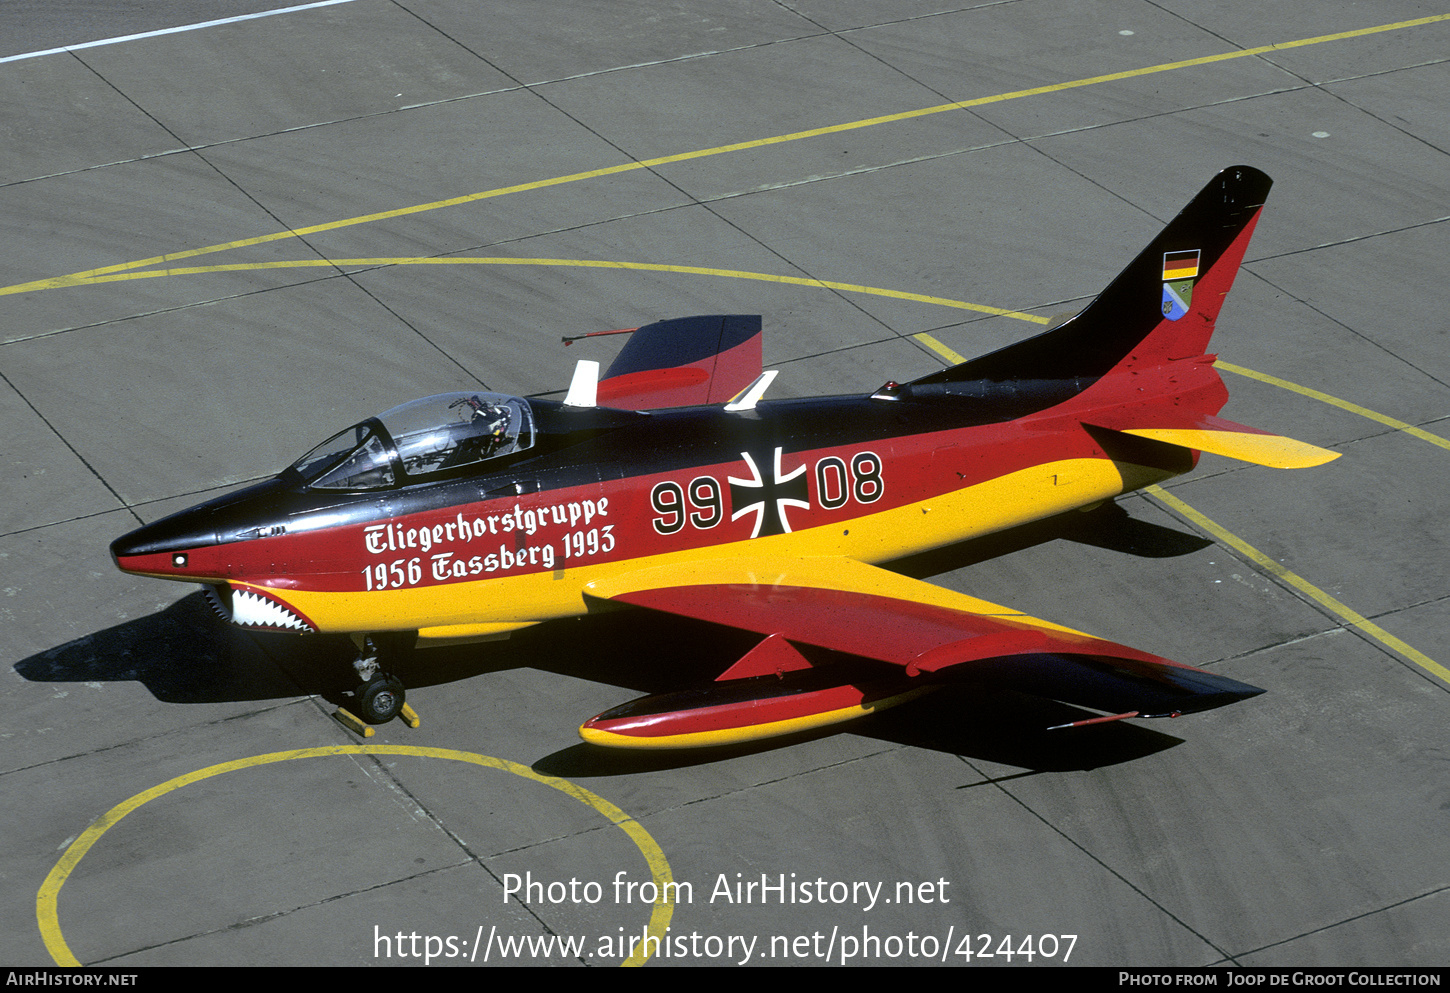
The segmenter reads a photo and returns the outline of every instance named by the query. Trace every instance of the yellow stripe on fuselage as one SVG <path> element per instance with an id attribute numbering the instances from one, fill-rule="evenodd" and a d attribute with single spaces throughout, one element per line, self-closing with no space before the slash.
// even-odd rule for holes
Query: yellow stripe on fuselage
<path id="1" fill-rule="evenodd" d="M 795 532 L 584 566 L 457 583 L 390 590 L 331 592 L 267 588 L 269 595 L 289 602 L 323 632 L 373 632 L 461 626 L 498 632 L 586 612 L 585 589 L 596 582 L 603 589 L 620 575 L 661 567 L 687 571 L 691 564 L 738 557 L 744 559 L 842 557 L 868 563 L 881 563 L 1072 510 L 1172 477 L 1176 473 L 1097 458 L 1080 458 L 1044 463 L 915 503 Z M 717 575 L 712 569 L 705 582 Z"/>

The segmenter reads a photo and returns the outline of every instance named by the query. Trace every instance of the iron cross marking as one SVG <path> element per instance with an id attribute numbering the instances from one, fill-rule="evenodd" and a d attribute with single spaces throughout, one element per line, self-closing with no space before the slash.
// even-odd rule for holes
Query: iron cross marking
<path id="1" fill-rule="evenodd" d="M 768 479 L 763 476 L 754 457 L 748 451 L 741 454 L 751 474 L 751 479 L 728 477 L 733 521 L 752 511 L 756 515 L 751 538 L 791 532 L 785 509 L 788 506 L 810 509 L 805 463 L 783 477 L 781 468 L 782 447 L 775 447 L 773 462 L 773 475 Z"/>

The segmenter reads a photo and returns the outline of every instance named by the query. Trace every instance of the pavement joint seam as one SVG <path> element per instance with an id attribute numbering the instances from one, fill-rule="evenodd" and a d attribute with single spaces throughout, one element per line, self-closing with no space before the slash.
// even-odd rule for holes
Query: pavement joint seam
<path id="1" fill-rule="evenodd" d="M 1261 263 L 1295 256 L 1327 249 L 1331 249 L 1364 241 L 1415 230 L 1425 227 L 1450 221 L 1450 214 L 1379 231 L 1371 232 L 1330 242 L 1259 257 L 1243 262 L 1245 267 Z"/>
<path id="2" fill-rule="evenodd" d="M 129 510 L 127 503 L 105 478 L 70 442 L 10 379 L 0 370 L 0 379 L 26 406 L 34 415 L 78 461 L 105 489 L 118 503 L 118 507 L 98 513 L 110 513 L 120 509 Z M 132 513 L 133 518 L 141 524 L 139 517 Z"/>
<path id="3" fill-rule="evenodd" d="M 737 787 L 656 809 L 647 815 L 651 817 L 728 797 L 757 788 L 783 783 L 861 762 L 902 750 L 905 746 L 898 744 L 893 744 L 870 752 L 840 760 L 797 770 L 787 774 L 769 779 L 757 780 Z"/>
<path id="4" fill-rule="evenodd" d="M 1373 917 L 1419 901 L 1450 892 L 1450 885 L 1436 887 L 1423 893 L 1382 905 L 1377 908 L 1357 914 L 1350 915 L 1332 923 L 1308 930 L 1284 939 L 1241 952 L 1240 956 L 1251 956 L 1311 936 L 1332 930 L 1343 925 Z"/>
<path id="5" fill-rule="evenodd" d="M 454 831 L 431 809 L 403 784 L 396 772 L 383 763 L 383 754 L 352 755 L 355 760 L 365 758 L 370 759 L 375 771 L 385 779 L 392 789 L 408 798 L 425 817 L 426 821 L 448 838 L 463 855 L 491 878 L 495 884 L 502 886 L 502 881 L 484 859 L 497 856 L 481 856 L 459 835 Z M 547 933 L 553 936 L 556 932 L 529 904 L 519 901 L 525 912 Z M 605 830 L 603 825 L 589 824 L 588 830 Z M 588 832 L 578 831 L 561 837 L 574 837 Z"/>
<path id="6" fill-rule="evenodd" d="M 1100 857 L 1022 799 L 1000 782 L 992 781 L 993 786 L 1068 844 L 1075 848 L 1165 917 L 1202 942 L 1225 959 L 1233 960 L 1234 956 L 1153 897 Z M 970 760 L 962 756 L 956 756 L 960 761 L 978 774 L 991 781 L 992 777 L 988 776 Z"/>
<path id="7" fill-rule="evenodd" d="M 112 955 L 85 963 L 87 968 L 102 967 L 130 956 L 216 935 L 239 931 L 289 917 L 296 913 L 313 909 L 433 875 L 468 867 L 469 861 L 422 870 L 393 880 L 340 893 L 285 909 L 248 918 L 225 925 L 208 928 L 188 934 L 125 949 Z"/>

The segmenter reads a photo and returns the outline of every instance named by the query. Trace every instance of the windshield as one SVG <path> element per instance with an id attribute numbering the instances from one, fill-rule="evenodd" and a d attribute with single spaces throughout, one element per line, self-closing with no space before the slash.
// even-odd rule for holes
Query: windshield
<path id="1" fill-rule="evenodd" d="M 316 447 L 290 466 L 309 480 L 320 475 L 362 444 L 371 431 L 370 424 L 366 422 L 346 429 Z"/>
<path id="2" fill-rule="evenodd" d="M 311 486 L 328 489 L 372 489 L 392 486 L 397 478 L 386 440 L 378 431 L 376 418 L 347 429 L 317 447 L 293 464 L 291 468 L 299 472 Z"/>
<path id="3" fill-rule="evenodd" d="M 329 489 L 377 489 L 395 486 L 401 471 L 410 483 L 432 474 L 447 472 L 530 448 L 535 443 L 532 414 L 526 400 L 501 394 L 460 392 L 425 398 L 401 406 L 345 430 L 307 453 L 292 466 L 311 487 Z"/>

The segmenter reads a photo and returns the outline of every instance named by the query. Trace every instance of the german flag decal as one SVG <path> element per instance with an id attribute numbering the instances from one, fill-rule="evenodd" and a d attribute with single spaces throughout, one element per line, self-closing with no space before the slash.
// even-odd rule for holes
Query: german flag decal
<path id="1" fill-rule="evenodd" d="M 1178 320 L 1186 314 L 1191 303 L 1193 283 L 1199 272 L 1200 253 L 1198 249 L 1165 253 L 1163 257 L 1163 289 L 1161 301 L 1162 312 L 1165 318 L 1172 321 Z"/>
<path id="2" fill-rule="evenodd" d="M 1198 249 L 1165 253 L 1164 258 L 1162 280 L 1165 282 L 1186 279 L 1196 278 L 1199 273 L 1199 265 L 1200 253 Z"/>

